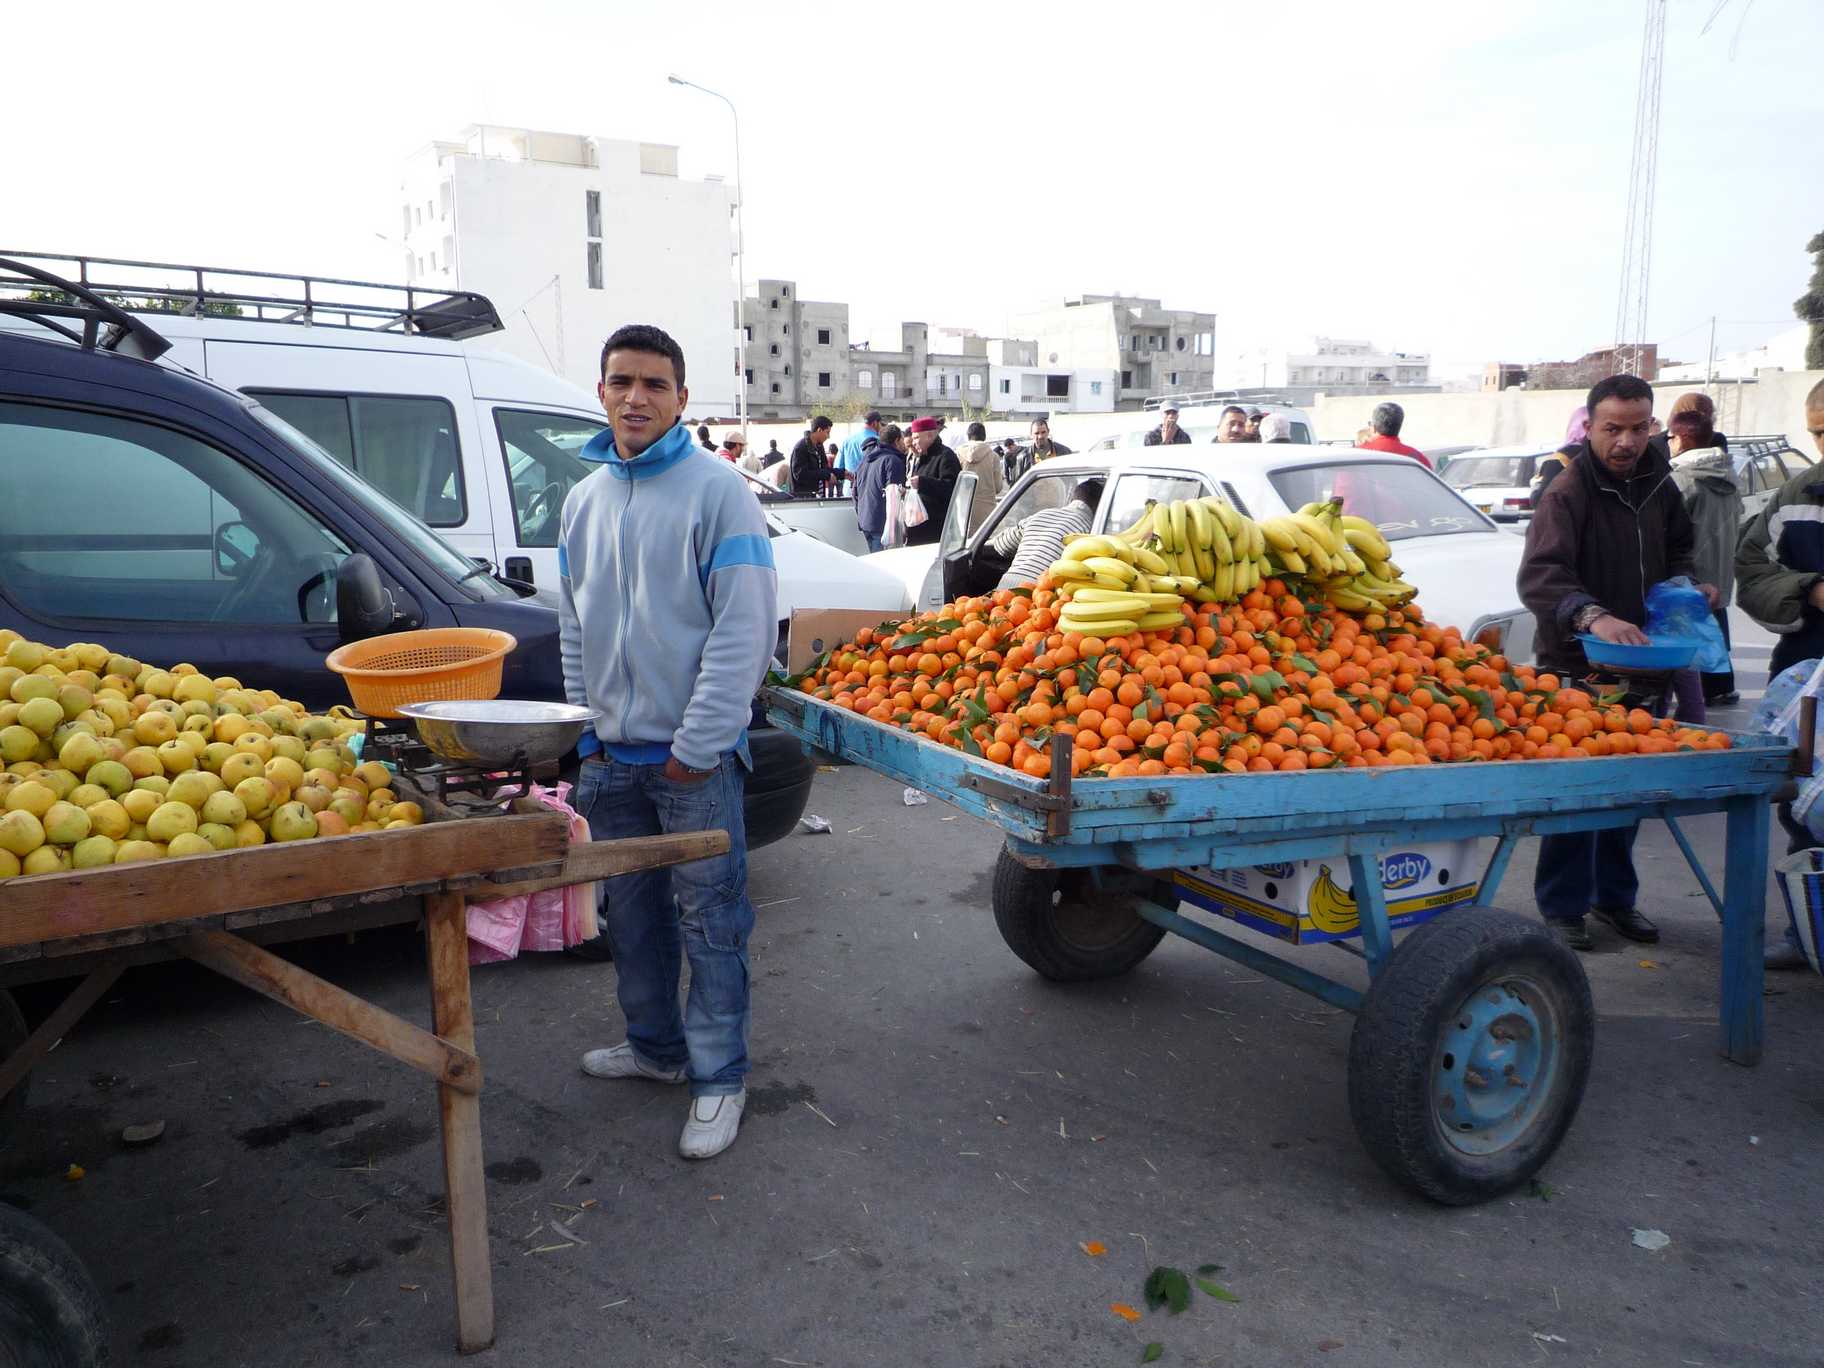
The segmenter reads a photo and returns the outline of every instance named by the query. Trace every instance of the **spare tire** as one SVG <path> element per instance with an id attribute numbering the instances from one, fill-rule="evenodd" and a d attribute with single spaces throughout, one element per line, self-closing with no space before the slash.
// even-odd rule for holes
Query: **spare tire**
<path id="1" fill-rule="evenodd" d="M 103 1303 L 90 1275 L 70 1248 L 46 1227 L 17 1209 L 0 1203 L 0 1365 L 4 1368 L 100 1368 L 110 1362 L 110 1335 Z"/>

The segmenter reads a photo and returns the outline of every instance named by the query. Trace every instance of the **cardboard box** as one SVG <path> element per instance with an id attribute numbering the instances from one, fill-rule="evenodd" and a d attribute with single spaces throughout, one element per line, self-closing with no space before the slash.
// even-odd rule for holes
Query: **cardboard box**
<path id="1" fill-rule="evenodd" d="M 798 609 L 793 611 L 788 626 L 786 673 L 791 676 L 801 673 L 823 652 L 852 639 L 861 629 L 878 626 L 884 621 L 895 621 L 895 617 L 878 609 Z"/>
<path id="2" fill-rule="evenodd" d="M 1295 945 L 1347 939 L 1361 934 L 1348 861 L 1340 857 L 1226 870 L 1201 868 L 1176 872 L 1173 880 L 1181 897 L 1195 905 Z M 1449 907 L 1474 903 L 1486 862 L 1480 857 L 1480 840 L 1464 840 L 1399 847 L 1378 857 L 1391 926 L 1397 929 L 1422 923 Z"/>

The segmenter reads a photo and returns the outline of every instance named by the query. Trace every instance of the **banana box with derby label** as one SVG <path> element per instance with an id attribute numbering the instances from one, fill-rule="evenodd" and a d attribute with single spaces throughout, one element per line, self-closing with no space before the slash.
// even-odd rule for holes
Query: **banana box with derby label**
<path id="1" fill-rule="evenodd" d="M 1290 944 L 1306 944 L 1342 940 L 1359 936 L 1359 917 L 1347 860 L 1340 857 L 1219 870 L 1200 868 L 1174 871 L 1173 884 L 1183 900 Z M 1400 929 L 1417 925 L 1452 907 L 1475 903 L 1484 862 L 1479 856 L 1479 840 L 1413 844 L 1384 852 L 1378 859 L 1391 928 Z"/>

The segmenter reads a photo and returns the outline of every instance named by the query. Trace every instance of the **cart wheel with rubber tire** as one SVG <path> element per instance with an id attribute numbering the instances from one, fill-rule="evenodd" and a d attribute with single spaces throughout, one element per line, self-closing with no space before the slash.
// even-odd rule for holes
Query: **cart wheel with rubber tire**
<path id="1" fill-rule="evenodd" d="M 0 1364 L 10 1368 L 99 1368 L 110 1361 L 110 1334 L 103 1303 L 90 1275 L 70 1248 L 46 1227 L 17 1209 L 0 1203 Z"/>
<path id="2" fill-rule="evenodd" d="M 1369 989 L 1351 1036 L 1348 1082 L 1351 1115 L 1364 1147 L 1390 1177 L 1439 1203 L 1459 1206 L 1486 1200 L 1525 1184 L 1551 1158 L 1575 1117 L 1588 1076 L 1594 1044 L 1594 1015 L 1588 982 L 1577 956 L 1537 921 L 1491 907 L 1471 907 L 1445 914 L 1415 931 L 1400 945 Z"/>
<path id="3" fill-rule="evenodd" d="M 22 1013 L 12 992 L 0 988 L 0 1061 L 7 1059 L 24 1044 L 30 1033 Z M 25 1110 L 30 1079 L 29 1072 L 0 1102 L 0 1144 L 4 1144 L 6 1138 Z"/>
<path id="4" fill-rule="evenodd" d="M 1098 886 L 1091 871 L 1075 869 L 1035 869 L 1022 864 L 1004 848 L 999 853 L 993 882 L 992 905 L 996 926 L 1013 953 L 1043 977 L 1056 981 L 1082 981 L 1113 977 L 1129 972 L 1157 947 L 1165 934 L 1163 929 L 1139 917 L 1128 894 Z"/>

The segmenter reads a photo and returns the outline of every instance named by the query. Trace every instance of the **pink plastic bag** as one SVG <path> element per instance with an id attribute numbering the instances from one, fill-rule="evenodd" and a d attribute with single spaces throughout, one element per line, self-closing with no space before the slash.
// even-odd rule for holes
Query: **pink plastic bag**
<path id="1" fill-rule="evenodd" d="M 590 883 L 468 904 L 469 963 L 476 964 L 512 959 L 524 951 L 557 951 L 597 936 L 597 884 Z M 567 803 L 570 785 L 561 782 L 553 790 L 534 784 L 530 796 L 544 806 L 568 815 L 571 844 L 589 842 L 588 822 Z"/>

